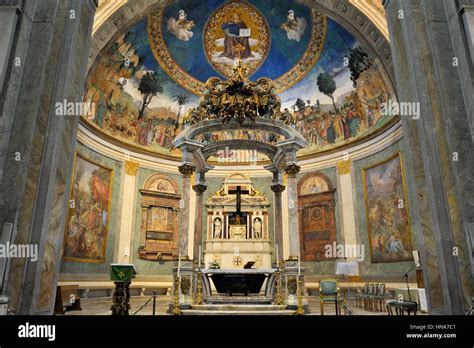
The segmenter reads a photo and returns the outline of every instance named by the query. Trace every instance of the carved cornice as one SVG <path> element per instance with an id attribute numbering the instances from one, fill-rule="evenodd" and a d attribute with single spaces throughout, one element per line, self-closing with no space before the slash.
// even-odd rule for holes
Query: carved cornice
<path id="1" fill-rule="evenodd" d="M 96 9 L 97 7 L 96 15 L 94 19 L 93 32 L 94 32 L 118 10 L 122 6 L 126 4 L 128 0 L 91 0 L 97 4 Z"/>
<path id="2" fill-rule="evenodd" d="M 377 28 L 387 40 L 389 40 L 388 29 L 387 23 L 385 15 L 385 9 L 382 0 L 349 0 L 349 2 L 365 15 L 370 22 Z"/>
<path id="3" fill-rule="evenodd" d="M 348 160 L 346 161 L 342 161 L 336 162 L 336 166 L 339 173 L 339 175 L 343 175 L 351 173 L 352 161 Z"/>
<path id="4" fill-rule="evenodd" d="M 110 41 L 114 37 L 127 26 L 130 22 L 142 18 L 151 11 L 163 5 L 166 0 L 135 0 L 131 1 L 125 0 L 105 0 L 99 4 L 94 20 L 93 36 L 89 52 L 88 70 L 98 54 Z"/>

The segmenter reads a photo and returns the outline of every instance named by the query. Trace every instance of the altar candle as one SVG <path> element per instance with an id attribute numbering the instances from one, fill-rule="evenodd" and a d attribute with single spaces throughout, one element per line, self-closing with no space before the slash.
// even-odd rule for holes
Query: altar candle
<path id="1" fill-rule="evenodd" d="M 199 258 L 198 269 L 200 269 L 201 265 L 201 252 L 202 248 L 201 250 L 201 245 L 199 245 Z"/>
<path id="2" fill-rule="evenodd" d="M 180 267 L 181 259 L 180 261 L 181 255 L 181 253 L 179 253 L 178 260 L 178 265 L 177 276 L 179 280 L 180 277 Z"/>
<path id="3" fill-rule="evenodd" d="M 416 267 L 420 267 L 419 251 L 415 250 L 411 253 L 413 253 L 414 260 Z"/>
<path id="4" fill-rule="evenodd" d="M 302 275 L 301 274 L 301 263 L 300 256 L 300 252 L 298 252 L 298 276 Z"/>
<path id="5" fill-rule="evenodd" d="M 278 244 L 276 247 L 276 263 L 278 269 L 279 266 L 279 253 Z"/>

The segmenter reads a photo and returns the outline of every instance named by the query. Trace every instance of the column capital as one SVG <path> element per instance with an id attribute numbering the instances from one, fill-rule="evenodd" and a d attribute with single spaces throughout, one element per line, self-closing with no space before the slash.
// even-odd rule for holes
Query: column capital
<path id="1" fill-rule="evenodd" d="M 282 184 L 273 184 L 272 186 L 271 184 L 271 189 L 275 194 L 276 195 L 281 195 L 281 193 L 285 190 L 286 186 Z"/>
<path id="2" fill-rule="evenodd" d="M 184 177 L 189 177 L 196 171 L 196 167 L 197 166 L 186 163 L 185 163 L 178 167 L 179 171 L 183 176 Z"/>
<path id="3" fill-rule="evenodd" d="M 336 166 L 339 173 L 339 175 L 343 175 L 348 174 L 351 172 L 352 165 L 352 161 L 351 160 L 348 160 L 344 161 L 340 161 L 336 163 Z"/>
<path id="4" fill-rule="evenodd" d="M 207 185 L 200 183 L 202 184 L 197 184 L 192 186 L 193 190 L 198 194 L 202 195 L 207 189 Z"/>
<path id="5" fill-rule="evenodd" d="M 301 167 L 294 163 L 287 165 L 284 170 L 285 170 L 286 174 L 290 177 L 296 177 L 296 175 L 300 172 L 301 168 Z"/>
<path id="6" fill-rule="evenodd" d="M 139 163 L 130 161 L 126 161 L 124 162 L 125 166 L 125 174 L 131 176 L 136 176 L 136 174 L 140 166 Z"/>

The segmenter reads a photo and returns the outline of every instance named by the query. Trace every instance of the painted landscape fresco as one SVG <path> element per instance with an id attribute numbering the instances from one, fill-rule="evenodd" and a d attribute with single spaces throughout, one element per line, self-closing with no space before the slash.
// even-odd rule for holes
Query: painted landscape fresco
<path id="1" fill-rule="evenodd" d="M 381 163 L 375 165 L 364 169 L 363 173 L 366 204 L 366 212 L 369 235 L 369 240 L 371 244 L 371 261 L 374 263 L 407 261 L 413 260 L 412 249 L 412 243 L 410 237 L 410 228 L 401 163 L 400 155 L 397 154 Z"/>
<path id="2" fill-rule="evenodd" d="M 69 206 L 64 243 L 64 259 L 69 261 L 90 262 L 105 262 L 105 257 L 108 227 L 109 207 L 111 191 L 112 171 L 81 157 L 78 153 L 76 157 L 71 192 L 69 202 Z"/>
<path id="3" fill-rule="evenodd" d="M 198 104 L 200 85 L 212 76 L 225 77 L 234 60 L 241 59 L 250 67 L 252 80 L 265 76 L 276 81 L 284 108 L 296 114 L 298 128 L 307 140 L 307 145 L 298 155 L 309 155 L 348 144 L 379 129 L 388 123 L 394 115 L 384 115 L 383 103 L 395 97 L 379 63 L 364 50 L 354 36 L 335 22 L 311 10 L 297 1 L 273 2 L 263 0 L 241 1 L 202 1 L 180 0 L 139 21 L 99 54 L 88 76 L 85 101 L 95 103 L 95 113 L 83 117 L 92 127 L 129 146 L 161 155 L 179 157 L 181 152 L 172 148 L 171 141 L 182 130 L 185 112 Z M 242 131 L 241 137 L 257 137 L 266 142 L 275 142 L 274 135 Z M 235 134 L 210 134 L 200 140 L 208 142 L 235 138 Z"/>

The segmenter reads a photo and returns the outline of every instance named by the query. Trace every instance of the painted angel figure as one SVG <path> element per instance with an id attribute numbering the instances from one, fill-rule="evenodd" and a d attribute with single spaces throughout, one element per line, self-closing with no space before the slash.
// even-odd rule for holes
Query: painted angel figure
<path id="1" fill-rule="evenodd" d="M 298 42 L 300 41 L 302 35 L 303 35 L 307 25 L 306 19 L 302 17 L 295 17 L 294 10 L 289 10 L 287 17 L 287 21 L 281 25 L 281 28 L 287 32 L 287 36 L 289 40 L 294 40 Z"/>
<path id="2" fill-rule="evenodd" d="M 183 10 L 179 11 L 178 19 L 170 17 L 167 22 L 167 27 L 168 31 L 182 41 L 189 41 L 193 36 L 193 32 L 190 30 L 195 26 L 195 22 L 187 19 L 187 13 Z"/>

